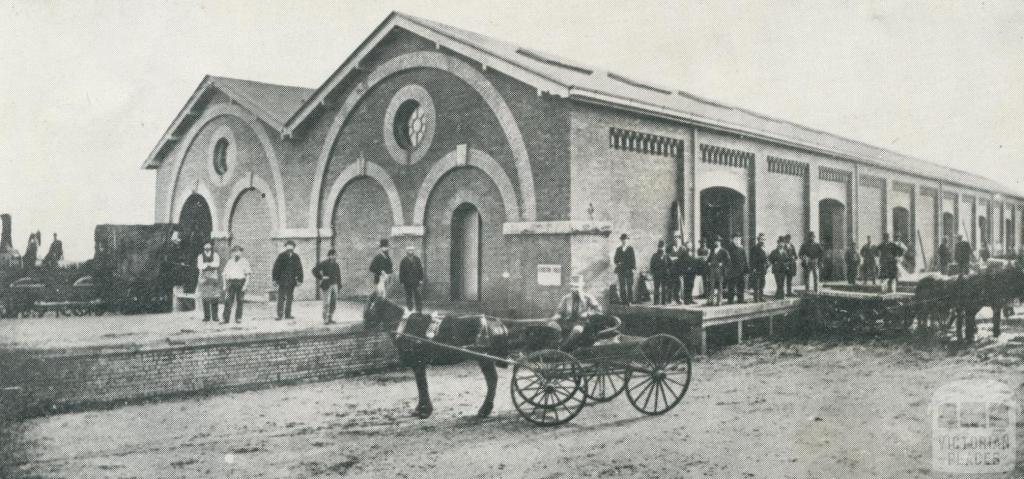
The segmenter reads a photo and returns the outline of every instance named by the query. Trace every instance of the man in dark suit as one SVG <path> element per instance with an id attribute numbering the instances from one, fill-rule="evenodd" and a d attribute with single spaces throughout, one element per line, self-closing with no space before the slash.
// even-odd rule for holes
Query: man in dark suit
<path id="1" fill-rule="evenodd" d="M 857 250 L 856 242 L 851 240 L 848 248 L 845 253 L 845 257 L 846 275 L 848 284 L 852 285 L 856 285 L 857 274 L 859 270 L 860 260 L 860 256 Z"/>
<path id="2" fill-rule="evenodd" d="M 733 236 L 731 246 L 729 250 L 730 258 L 730 262 L 727 271 L 727 277 L 728 289 L 727 300 L 730 304 L 735 301 L 741 304 L 745 302 L 744 298 L 746 285 L 746 277 L 749 268 L 747 252 L 742 246 L 742 237 L 738 234 Z"/>
<path id="3" fill-rule="evenodd" d="M 885 289 L 886 292 L 896 292 L 899 273 L 899 269 L 898 262 L 905 252 L 905 249 L 898 243 L 889 240 L 888 233 L 883 233 L 881 242 L 878 247 L 879 255 L 880 279 L 886 282 Z"/>
<path id="4" fill-rule="evenodd" d="M 792 238 L 790 234 L 784 235 L 785 245 L 787 252 L 786 258 L 787 262 L 786 267 L 786 296 L 790 297 L 794 296 L 792 289 L 793 278 L 795 277 L 797 269 L 797 255 L 795 246 L 792 243 Z"/>
<path id="5" fill-rule="evenodd" d="M 787 287 L 787 283 L 789 279 L 788 272 L 790 260 L 790 252 L 785 240 L 785 236 L 779 236 L 777 240 L 777 247 L 769 255 L 768 259 L 771 264 L 772 271 L 776 285 L 775 299 L 781 300 L 785 298 Z"/>
<path id="6" fill-rule="evenodd" d="M 659 240 L 657 250 L 652 256 L 650 260 L 650 274 L 653 281 L 653 305 L 668 304 L 671 289 L 670 285 L 672 269 L 672 262 L 665 250 L 665 244 L 664 240 Z"/>
<path id="7" fill-rule="evenodd" d="M 373 276 L 375 291 L 371 297 L 377 297 L 386 298 L 386 291 L 387 283 L 393 271 L 393 264 L 389 254 L 389 240 L 385 238 L 380 240 L 379 253 L 372 259 L 369 270 Z"/>
<path id="8" fill-rule="evenodd" d="M 767 274 L 769 262 L 768 261 L 768 254 L 765 249 L 765 244 L 764 233 L 758 235 L 755 243 L 750 252 L 750 260 L 751 280 L 755 302 L 764 302 L 765 279 Z"/>
<path id="9" fill-rule="evenodd" d="M 710 287 L 707 298 L 707 306 L 720 305 L 724 287 L 727 270 L 731 263 L 731 259 L 728 251 L 721 246 L 722 240 L 718 236 L 711 241 L 711 248 L 707 262 L 707 268 L 709 277 Z"/>
<path id="10" fill-rule="evenodd" d="M 681 235 L 677 232 L 674 236 L 672 244 L 668 249 L 667 253 L 669 257 L 670 267 L 668 283 L 668 297 L 664 299 L 663 304 L 674 302 L 679 305 L 681 298 L 680 293 L 680 277 L 682 273 L 682 267 L 684 263 L 684 258 L 687 254 L 686 249 L 682 241 Z"/>
<path id="11" fill-rule="evenodd" d="M 423 266 L 421 261 L 415 253 L 415 248 L 410 245 L 406 247 L 406 255 L 402 260 L 400 264 L 399 279 L 405 290 L 407 307 L 410 311 L 414 310 L 418 313 L 422 313 L 422 306 L 421 287 L 424 276 Z"/>
<path id="12" fill-rule="evenodd" d="M 951 250 L 946 238 L 943 238 L 937 250 L 937 257 L 939 272 L 942 274 L 948 274 L 948 267 L 952 254 Z"/>
<path id="13" fill-rule="evenodd" d="M 276 258 L 272 271 L 272 279 L 278 289 L 277 302 L 277 311 L 276 320 L 287 319 L 294 319 L 291 313 L 294 289 L 302 283 L 304 278 L 301 260 L 294 251 L 295 245 L 294 241 L 288 240 L 285 244 L 285 250 Z"/>
<path id="14" fill-rule="evenodd" d="M 322 317 L 325 325 L 334 324 L 333 317 L 335 311 L 339 289 L 341 285 L 341 274 L 340 267 L 337 261 L 336 251 L 332 249 L 327 252 L 327 259 L 323 260 L 313 268 L 312 273 L 317 280 L 322 295 L 323 305 Z"/>
<path id="15" fill-rule="evenodd" d="M 613 261 L 615 266 L 615 272 L 618 278 L 619 294 L 621 302 L 627 305 L 632 302 L 633 282 L 633 272 L 636 267 L 635 253 L 632 247 L 628 244 L 629 237 L 625 233 L 620 236 L 621 245 L 615 250 Z"/>
<path id="16" fill-rule="evenodd" d="M 958 235 L 958 241 L 955 247 L 954 255 L 954 259 L 957 265 L 957 275 L 965 275 L 969 273 L 973 252 L 971 244 L 965 240 L 962 235 Z"/>
<path id="17" fill-rule="evenodd" d="M 818 291 L 819 273 L 819 265 L 824 254 L 822 246 L 815 240 L 815 236 L 813 232 L 809 232 L 799 251 L 799 256 L 803 270 L 803 277 L 806 291 L 812 291 L 812 285 L 814 293 Z M 813 285 L 811 279 L 813 276 Z"/>

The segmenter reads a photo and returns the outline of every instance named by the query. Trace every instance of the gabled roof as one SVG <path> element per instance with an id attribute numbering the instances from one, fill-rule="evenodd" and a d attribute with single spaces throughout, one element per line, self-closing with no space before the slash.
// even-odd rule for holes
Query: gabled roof
<path id="1" fill-rule="evenodd" d="M 258 117 L 276 131 L 282 131 L 286 120 L 310 97 L 314 90 L 301 87 L 278 85 L 254 81 L 212 76 L 208 76 L 204 78 L 143 164 L 143 168 L 156 168 L 163 160 L 164 155 L 170 152 L 197 119 L 201 116 L 203 107 L 215 91 L 220 91 Z"/>
<path id="2" fill-rule="evenodd" d="M 392 12 L 346 60 L 285 123 L 283 133 L 288 136 L 326 102 L 326 97 L 359 68 L 360 62 L 387 35 L 396 28 L 406 30 L 535 87 L 540 91 L 563 97 L 656 115 L 759 138 L 883 168 L 960 184 L 966 186 L 1021 197 L 1021 193 L 987 178 L 964 171 L 942 166 L 893 151 L 741 108 L 727 105 L 672 88 L 635 79 L 469 31 L 399 12 Z"/>

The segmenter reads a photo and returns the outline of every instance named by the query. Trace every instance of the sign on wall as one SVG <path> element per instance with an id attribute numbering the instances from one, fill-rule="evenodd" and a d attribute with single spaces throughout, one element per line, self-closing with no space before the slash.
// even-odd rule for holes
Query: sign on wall
<path id="1" fill-rule="evenodd" d="M 537 284 L 543 286 L 561 286 L 562 283 L 561 278 L 562 277 L 560 264 L 537 264 Z"/>

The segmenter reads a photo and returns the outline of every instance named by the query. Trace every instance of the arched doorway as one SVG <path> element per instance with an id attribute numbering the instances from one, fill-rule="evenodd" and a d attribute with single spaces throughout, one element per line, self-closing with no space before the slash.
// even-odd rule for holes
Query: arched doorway
<path id="1" fill-rule="evenodd" d="M 844 276 L 844 253 L 846 246 L 846 209 L 844 204 L 835 199 L 828 198 L 819 201 L 819 240 L 824 251 L 824 256 L 821 267 L 821 273 L 823 278 L 828 281 L 841 280 Z"/>
<path id="2" fill-rule="evenodd" d="M 943 237 L 951 249 L 955 243 L 957 235 L 957 227 L 954 214 L 949 212 L 944 212 L 942 218 Z"/>
<path id="3" fill-rule="evenodd" d="M 740 235 L 746 245 L 746 237 L 744 233 L 745 219 L 745 197 L 737 191 L 726 187 L 711 187 L 701 191 L 700 197 L 701 213 L 701 237 L 712 239 L 719 236 L 725 241 L 730 241 L 734 234 Z"/>
<path id="4" fill-rule="evenodd" d="M 480 297 L 481 262 L 481 242 L 482 220 L 480 213 L 475 206 L 469 203 L 464 203 L 455 209 L 452 220 L 451 245 L 451 282 L 452 300 L 479 301 Z"/>
<path id="5" fill-rule="evenodd" d="M 489 175 L 481 169 L 470 166 L 451 169 L 437 181 L 427 198 L 424 210 L 423 262 L 426 276 L 424 296 L 440 300 L 477 301 L 476 309 L 485 312 L 500 312 L 514 316 L 520 310 L 508 312 L 520 298 L 510 296 L 509 282 L 522 267 L 520 257 L 528 253 L 518 253 L 503 232 L 503 225 L 508 215 L 499 189 Z M 527 301 L 542 304 L 556 303 L 561 296 L 560 290 L 539 290 Z"/>
<path id="6" fill-rule="evenodd" d="M 212 233 L 212 215 L 207 201 L 200 194 L 193 194 L 185 200 L 178 221 L 181 231 L 180 235 L 181 243 L 181 252 L 184 263 L 184 267 L 179 280 L 187 293 L 193 293 L 195 290 L 198 274 L 195 264 L 196 259 L 202 251 L 203 245 L 210 240 Z"/>
<path id="7" fill-rule="evenodd" d="M 244 248 L 244 255 L 250 262 L 252 273 L 247 288 L 251 298 L 266 298 L 266 292 L 272 288 L 271 271 L 276 255 L 276 250 L 272 237 L 272 218 L 264 194 L 253 187 L 242 192 L 237 198 L 233 207 L 229 226 L 232 246 L 238 245 Z"/>
<path id="8" fill-rule="evenodd" d="M 361 176 L 350 181 L 341 192 L 335 205 L 332 222 L 333 236 L 333 247 L 338 254 L 337 262 L 342 265 L 342 287 L 338 295 L 346 297 L 369 296 L 373 290 L 372 279 L 368 271 L 369 264 L 378 251 L 380 239 L 390 237 L 393 220 L 391 207 L 386 192 L 377 180 L 367 176 Z"/>

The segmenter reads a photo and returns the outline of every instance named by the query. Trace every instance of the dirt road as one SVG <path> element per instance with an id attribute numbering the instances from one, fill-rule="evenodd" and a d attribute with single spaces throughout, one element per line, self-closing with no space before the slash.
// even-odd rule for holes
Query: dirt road
<path id="1" fill-rule="evenodd" d="M 481 421 L 472 416 L 482 398 L 484 383 L 473 364 L 434 369 L 431 384 L 436 410 L 432 419 L 419 420 L 406 416 L 416 400 L 411 375 L 400 372 L 320 383 L 124 407 L 115 410 L 66 414 L 29 421 L 24 438 L 28 462 L 19 467 L 25 476 L 56 477 L 600 477 L 931 477 L 928 403 L 935 388 L 951 380 L 970 378 L 997 379 L 1014 387 L 1018 401 L 1024 396 L 1024 374 L 1020 367 L 979 362 L 973 355 L 952 357 L 883 345 L 791 345 L 756 342 L 730 348 L 696 363 L 693 387 L 678 408 L 663 417 L 641 417 L 623 398 L 588 409 L 568 425 L 552 429 L 533 427 L 517 416 L 508 397 L 508 371 L 503 371 L 495 417 Z M 1024 452 L 1018 452 L 1018 473 L 1024 472 Z M 1017 426 L 1018 444 L 1024 444 L 1024 428 Z"/>

